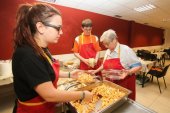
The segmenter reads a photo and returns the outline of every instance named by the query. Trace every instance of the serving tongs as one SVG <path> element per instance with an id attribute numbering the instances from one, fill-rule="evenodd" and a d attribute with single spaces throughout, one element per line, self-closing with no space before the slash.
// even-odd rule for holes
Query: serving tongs
<path id="1" fill-rule="evenodd" d="M 58 87 L 62 85 L 64 85 L 72 83 L 78 80 L 73 79 L 75 80 L 67 81 L 58 85 Z"/>
<path id="2" fill-rule="evenodd" d="M 66 87 L 65 90 L 67 90 L 71 88 L 80 84 L 82 84 L 80 82 L 76 82 L 76 83 Z"/>

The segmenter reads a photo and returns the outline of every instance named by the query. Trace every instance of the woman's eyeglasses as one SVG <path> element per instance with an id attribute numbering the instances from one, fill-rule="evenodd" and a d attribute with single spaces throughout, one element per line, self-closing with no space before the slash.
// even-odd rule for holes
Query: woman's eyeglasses
<path id="1" fill-rule="evenodd" d="M 60 26 L 59 24 L 58 26 L 47 23 L 45 23 L 43 22 L 44 25 L 50 27 L 54 28 L 55 29 L 59 32 L 62 28 L 61 24 Z"/>

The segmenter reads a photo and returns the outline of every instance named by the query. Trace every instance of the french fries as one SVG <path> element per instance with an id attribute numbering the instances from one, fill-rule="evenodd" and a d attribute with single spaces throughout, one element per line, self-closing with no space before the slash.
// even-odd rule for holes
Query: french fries
<path id="1" fill-rule="evenodd" d="M 100 100 L 102 103 L 102 104 L 99 109 L 96 110 L 100 110 L 110 105 L 115 102 L 119 99 L 123 97 L 125 94 L 125 93 L 116 88 L 111 87 L 108 85 L 103 84 L 103 85 L 98 86 L 91 90 L 91 91 L 93 94 L 93 96 L 92 101 L 88 102 L 87 102 L 83 100 L 82 102 L 78 101 L 74 102 L 71 102 L 73 106 L 77 109 L 78 113 L 89 113 L 93 111 L 95 111 L 95 107 L 97 102 Z"/>
<path id="2" fill-rule="evenodd" d="M 94 79 L 92 75 L 85 73 L 81 73 L 80 75 L 79 73 L 78 80 L 79 82 L 84 83 L 90 83 L 94 82 Z"/>

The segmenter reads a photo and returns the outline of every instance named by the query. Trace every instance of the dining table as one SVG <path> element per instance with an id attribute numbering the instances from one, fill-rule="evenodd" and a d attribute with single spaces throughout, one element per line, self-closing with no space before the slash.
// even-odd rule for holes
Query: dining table
<path id="1" fill-rule="evenodd" d="M 142 76 L 140 80 L 142 87 L 144 87 L 145 81 L 145 80 L 147 77 L 146 76 L 148 72 L 151 68 L 153 66 L 156 64 L 156 61 L 150 61 L 144 60 L 140 58 L 139 58 L 142 65 L 142 69 L 138 72 L 140 72 Z"/>

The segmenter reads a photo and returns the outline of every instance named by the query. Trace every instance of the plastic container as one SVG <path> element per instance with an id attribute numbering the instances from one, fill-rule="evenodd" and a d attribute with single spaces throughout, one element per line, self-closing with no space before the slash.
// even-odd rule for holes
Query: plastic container
<path id="1" fill-rule="evenodd" d="M 11 60 L 1 60 L 0 63 L 0 76 L 4 76 L 7 75 L 12 74 L 12 64 Z"/>

